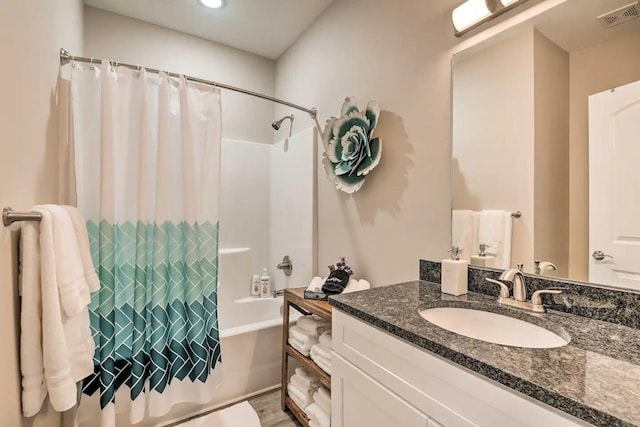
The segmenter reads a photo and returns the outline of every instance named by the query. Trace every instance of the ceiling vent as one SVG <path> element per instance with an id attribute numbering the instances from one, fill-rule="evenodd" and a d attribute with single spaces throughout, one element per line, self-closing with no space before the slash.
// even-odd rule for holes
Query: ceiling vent
<path id="1" fill-rule="evenodd" d="M 609 28 L 618 25 L 636 18 L 640 17 L 640 0 L 633 3 L 623 7 L 604 14 L 597 17 L 597 18 L 605 27 Z"/>

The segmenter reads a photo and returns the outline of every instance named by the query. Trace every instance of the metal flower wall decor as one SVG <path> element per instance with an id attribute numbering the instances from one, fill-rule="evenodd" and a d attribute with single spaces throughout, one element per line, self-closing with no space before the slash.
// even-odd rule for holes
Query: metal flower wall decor
<path id="1" fill-rule="evenodd" d="M 375 101 L 369 101 L 365 111 L 360 111 L 354 97 L 347 97 L 343 105 L 340 118 L 332 117 L 328 119 L 323 134 L 323 140 L 325 151 L 323 158 L 323 163 L 327 179 L 343 192 L 351 194 L 359 190 L 362 186 L 368 173 L 376 167 L 380 162 L 382 150 L 382 142 L 380 138 L 373 138 L 373 133 L 378 123 L 380 111 L 379 107 Z"/>

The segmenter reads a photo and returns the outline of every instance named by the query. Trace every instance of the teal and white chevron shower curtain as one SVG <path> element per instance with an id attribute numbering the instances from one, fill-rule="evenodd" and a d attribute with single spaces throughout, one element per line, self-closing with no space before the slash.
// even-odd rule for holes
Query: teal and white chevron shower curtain
<path id="1" fill-rule="evenodd" d="M 215 367 L 220 361 L 217 309 L 218 202 L 221 136 L 220 90 L 159 74 L 147 73 L 144 69 L 133 70 L 103 62 L 101 66 L 73 63 L 70 68 L 69 147 L 77 205 L 86 217 L 94 263 L 99 269 L 102 290 L 94 296 L 90 308 L 91 320 L 96 346 L 94 374 L 84 381 L 78 421 L 91 420 L 86 425 L 97 425 L 98 415 L 102 426 L 120 425 L 166 414 L 173 404 L 180 402 L 209 402 L 215 386 Z"/>

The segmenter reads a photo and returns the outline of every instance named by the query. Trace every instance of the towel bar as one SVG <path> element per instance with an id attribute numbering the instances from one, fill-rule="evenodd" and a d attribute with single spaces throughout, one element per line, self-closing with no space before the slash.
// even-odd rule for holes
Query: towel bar
<path id="1" fill-rule="evenodd" d="M 20 221 L 40 221 L 42 217 L 41 214 L 34 212 L 15 212 L 9 207 L 5 207 L 2 212 L 2 218 L 4 226 L 7 227 L 15 222 Z"/>

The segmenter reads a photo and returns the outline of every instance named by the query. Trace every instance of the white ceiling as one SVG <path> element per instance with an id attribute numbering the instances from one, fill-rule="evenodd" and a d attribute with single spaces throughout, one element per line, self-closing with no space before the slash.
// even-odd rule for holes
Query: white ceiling
<path id="1" fill-rule="evenodd" d="M 221 9 L 209 9 L 204 7 L 196 0 L 83 0 L 86 5 L 193 35 L 252 53 L 274 59 L 278 58 L 314 21 L 334 0 L 225 0 L 225 6 Z"/>
<path id="2" fill-rule="evenodd" d="M 607 29 L 595 17 L 633 3 L 635 0 L 570 0 L 535 18 L 533 23 L 536 28 L 561 47 L 568 52 L 574 52 L 604 41 L 630 31 L 640 31 L 640 17 Z"/>

